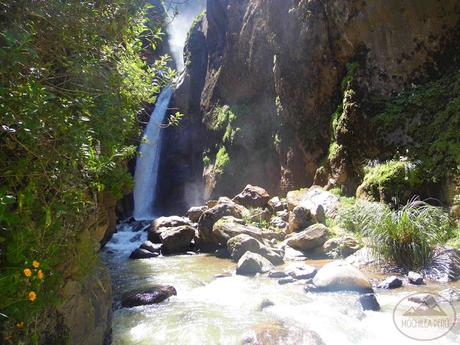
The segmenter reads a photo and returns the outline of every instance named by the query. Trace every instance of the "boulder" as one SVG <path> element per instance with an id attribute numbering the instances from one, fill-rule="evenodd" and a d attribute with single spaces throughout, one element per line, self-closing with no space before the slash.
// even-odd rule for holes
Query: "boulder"
<path id="1" fill-rule="evenodd" d="M 326 241 L 323 245 L 322 252 L 333 258 L 345 258 L 358 251 L 361 247 L 360 243 L 354 238 L 350 236 L 346 236 L 344 237 L 332 238 Z"/>
<path id="2" fill-rule="evenodd" d="M 325 218 L 324 211 L 321 205 L 317 205 L 311 202 L 306 201 L 295 207 L 289 216 L 289 226 L 288 233 L 297 232 L 303 230 L 307 227 L 313 224 L 318 223 L 325 223 Z"/>
<path id="3" fill-rule="evenodd" d="M 325 265 L 319 270 L 313 280 L 313 284 L 321 291 L 355 291 L 363 293 L 372 293 L 373 291 L 372 286 L 369 280 L 361 271 L 342 260 L 338 260 L 333 262 L 332 262 Z"/>
<path id="4" fill-rule="evenodd" d="M 230 216 L 225 216 L 219 220 L 215 223 L 212 230 L 212 234 L 217 242 L 224 247 L 227 244 L 228 240 L 240 234 L 245 234 L 257 239 L 257 240 L 262 241 L 262 231 L 258 228 L 254 226 L 250 225 L 245 225 L 243 220 Z"/>
<path id="5" fill-rule="evenodd" d="M 287 205 L 286 201 L 283 201 L 277 196 L 272 198 L 268 201 L 268 205 L 274 213 L 279 212 L 287 210 Z"/>
<path id="6" fill-rule="evenodd" d="M 378 311 L 380 310 L 380 306 L 374 293 L 370 293 L 366 294 L 361 294 L 358 300 L 358 301 L 364 311 L 369 311 L 367 310 L 374 311 Z"/>
<path id="7" fill-rule="evenodd" d="M 266 259 L 260 255 L 255 253 L 250 252 L 246 252 L 238 261 L 236 273 L 239 275 L 247 275 L 251 276 L 260 273 L 264 273 L 268 272 L 273 269 L 273 265 Z"/>
<path id="8" fill-rule="evenodd" d="M 407 276 L 409 283 L 415 285 L 422 285 L 424 284 L 424 280 L 422 275 L 416 272 L 410 271 Z"/>
<path id="9" fill-rule="evenodd" d="M 289 246 L 285 246 L 284 249 L 285 249 L 284 254 L 284 259 L 290 261 L 304 261 L 308 259 L 308 258 L 304 252 L 297 250 Z"/>
<path id="10" fill-rule="evenodd" d="M 161 243 L 160 235 L 162 231 L 166 230 L 168 228 L 181 226 L 186 225 L 192 226 L 192 222 L 188 218 L 184 217 L 174 216 L 170 216 L 168 217 L 162 217 L 158 218 L 152 222 L 148 234 L 148 240 L 154 243 Z"/>
<path id="11" fill-rule="evenodd" d="M 258 253 L 263 244 L 258 241 L 254 238 L 248 235 L 244 234 L 240 234 L 230 239 L 227 243 L 227 247 L 228 251 L 233 259 L 233 260 L 238 261 L 245 253 L 249 251 L 249 252 Z"/>
<path id="12" fill-rule="evenodd" d="M 249 208 L 265 207 L 270 199 L 270 197 L 267 191 L 260 187 L 254 186 L 248 184 L 241 193 L 234 197 L 232 200 L 239 204 Z"/>
<path id="13" fill-rule="evenodd" d="M 207 206 L 199 206 L 197 207 L 191 207 L 187 212 L 187 216 L 193 223 L 197 223 L 202 214 L 208 209 Z"/>
<path id="14" fill-rule="evenodd" d="M 423 272 L 425 276 L 437 281 L 442 282 L 456 281 L 456 280 L 460 279 L 460 249 L 453 248 L 437 247 L 434 254 L 430 267 Z"/>
<path id="15" fill-rule="evenodd" d="M 293 283 L 297 280 L 296 279 L 292 277 L 285 277 L 280 279 L 279 278 L 278 283 L 279 285 L 283 285 Z"/>
<path id="16" fill-rule="evenodd" d="M 166 255 L 182 253 L 186 253 L 190 248 L 191 242 L 195 236 L 195 229 L 190 226 L 185 225 L 180 227 L 169 228 L 161 233 L 160 238 L 163 245 L 162 248 L 162 253 Z"/>
<path id="17" fill-rule="evenodd" d="M 153 253 L 158 253 L 158 255 L 161 251 L 161 249 L 162 245 L 153 243 L 150 241 L 145 241 L 141 244 L 140 249 L 146 250 Z"/>
<path id="18" fill-rule="evenodd" d="M 401 279 L 395 276 L 391 276 L 379 283 L 377 287 L 383 289 L 395 289 L 401 287 L 403 283 Z"/>
<path id="19" fill-rule="evenodd" d="M 129 292 L 123 296 L 122 301 L 122 308 L 129 308 L 137 306 L 156 304 L 161 302 L 165 300 L 174 295 L 178 295 L 176 289 L 172 286 L 168 286 L 155 286 L 147 289 L 137 290 Z"/>
<path id="20" fill-rule="evenodd" d="M 227 249 L 234 261 L 238 261 L 247 251 L 251 252 L 256 253 L 262 256 L 275 265 L 279 265 L 284 263 L 282 255 L 274 250 L 267 247 L 261 242 L 248 235 L 244 234 L 240 234 L 230 239 L 227 243 Z"/>
<path id="21" fill-rule="evenodd" d="M 314 186 L 308 189 L 304 189 L 293 191 L 288 192 L 286 199 L 288 206 L 288 210 L 291 211 L 296 207 L 302 203 L 306 201 L 312 202 L 317 205 L 321 205 L 324 210 L 326 215 L 330 216 L 335 213 L 340 202 L 339 198 L 330 192 L 326 191 L 322 188 L 317 186 Z"/>
<path id="22" fill-rule="evenodd" d="M 160 255 L 158 252 L 152 252 L 148 250 L 139 248 L 137 248 L 130 254 L 129 259 L 145 259 L 157 257 Z"/>
<path id="23" fill-rule="evenodd" d="M 279 279 L 280 278 L 284 278 L 288 276 L 289 275 L 285 272 L 283 271 L 270 271 L 268 275 L 269 278 Z"/>
<path id="24" fill-rule="evenodd" d="M 287 231 L 288 227 L 288 223 L 281 218 L 276 216 L 271 219 L 270 223 L 269 223 L 271 228 L 279 229 L 279 230 L 283 232 L 283 233 Z"/>
<path id="25" fill-rule="evenodd" d="M 295 249 L 302 251 L 308 251 L 322 246 L 327 239 L 328 229 L 327 227 L 321 224 L 316 224 L 309 227 L 305 230 L 301 232 L 292 234 L 285 241 L 287 245 Z"/>
<path id="26" fill-rule="evenodd" d="M 213 229 L 214 225 L 217 221 L 225 216 L 232 216 L 236 218 L 242 218 L 243 214 L 243 210 L 234 203 L 233 201 L 227 202 L 219 203 L 213 207 L 205 211 L 201 216 L 198 222 L 199 246 L 202 251 L 212 251 L 216 249 L 220 246 L 218 241 L 213 235 Z"/>

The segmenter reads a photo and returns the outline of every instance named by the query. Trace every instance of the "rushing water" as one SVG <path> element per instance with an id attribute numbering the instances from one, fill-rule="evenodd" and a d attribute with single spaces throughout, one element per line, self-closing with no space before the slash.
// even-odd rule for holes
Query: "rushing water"
<path id="1" fill-rule="evenodd" d="M 113 324 L 113 345 L 183 344 L 188 345 L 241 344 L 242 338 L 262 327 L 282 323 L 289 331 L 312 330 L 318 333 L 326 344 L 334 345 L 339 344 L 420 344 L 419 340 L 414 342 L 398 332 L 392 321 L 393 308 L 401 298 L 411 293 L 410 289 L 400 289 L 389 292 L 378 292 L 377 297 L 383 309 L 379 312 L 361 312 L 356 303 L 357 295 L 352 293 L 328 293 L 320 294 L 304 293 L 302 285 L 293 284 L 280 286 L 276 280 L 261 276 L 251 278 L 235 275 L 235 262 L 206 255 L 162 257 L 144 260 L 127 260 L 128 254 L 145 238 L 145 233 L 136 242 L 129 242 L 137 234 L 130 231 L 128 226 L 118 232 L 106 248 L 113 254 L 103 253 L 104 258 L 112 271 L 115 297 L 115 308 Z M 178 295 L 157 305 L 124 309 L 119 308 L 120 295 L 133 289 L 149 287 L 156 284 L 167 284 L 175 286 Z M 460 344 L 460 331 L 457 325 L 455 331 L 429 344 Z M 260 312 L 259 307 L 264 298 L 270 300 L 275 304 Z M 428 286 L 420 289 L 442 289 L 446 286 Z M 216 278 L 220 273 L 229 276 Z"/>
<path id="2" fill-rule="evenodd" d="M 154 218 L 153 208 L 154 206 L 161 148 L 161 129 L 160 125 L 163 123 L 173 91 L 171 87 L 166 87 L 159 96 L 154 109 L 144 133 L 144 141 L 141 145 L 139 151 L 139 155 L 137 159 L 134 180 L 134 210 L 133 215 L 136 220 L 148 220 Z"/>

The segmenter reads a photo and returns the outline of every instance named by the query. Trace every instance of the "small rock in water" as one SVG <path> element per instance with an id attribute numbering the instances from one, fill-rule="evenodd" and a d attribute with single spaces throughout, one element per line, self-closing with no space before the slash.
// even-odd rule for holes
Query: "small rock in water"
<path id="1" fill-rule="evenodd" d="M 395 276 L 392 276 L 387 278 L 379 284 L 378 285 L 377 287 L 383 289 L 393 289 L 398 288 L 402 286 L 402 280 L 399 278 Z"/>
<path id="2" fill-rule="evenodd" d="M 133 251 L 129 257 L 129 259 L 145 259 L 157 257 L 159 256 L 159 253 L 154 253 L 147 250 L 138 248 Z"/>
<path id="3" fill-rule="evenodd" d="M 376 298 L 375 294 L 369 293 L 371 294 L 364 294 L 360 296 L 358 300 L 364 311 L 368 311 L 369 310 L 374 311 L 378 311 L 380 310 L 380 306 Z"/>
<path id="4" fill-rule="evenodd" d="M 437 306 L 437 302 L 433 294 L 427 293 L 419 293 L 413 295 L 408 298 L 409 301 L 420 304 L 424 305 L 430 308 L 435 307 Z"/>
<path id="5" fill-rule="evenodd" d="M 282 271 L 271 271 L 268 275 L 269 278 L 284 278 L 288 276 L 287 273 L 286 273 Z"/>
<path id="6" fill-rule="evenodd" d="M 312 278 L 316 275 L 317 271 L 316 267 L 311 266 L 307 265 L 306 266 L 294 270 L 289 272 L 288 274 L 292 277 L 299 280 L 302 279 L 308 279 Z"/>
<path id="7" fill-rule="evenodd" d="M 286 278 L 282 278 L 278 280 L 278 284 L 283 285 L 295 282 L 297 280 L 291 277 L 284 277 Z"/>
<path id="8" fill-rule="evenodd" d="M 147 305 L 159 303 L 165 300 L 174 295 L 178 295 L 176 289 L 172 286 L 157 286 L 142 290 L 138 290 L 132 291 L 124 295 L 122 302 L 122 307 L 129 308 L 137 306 Z"/>
<path id="9" fill-rule="evenodd" d="M 229 272 L 225 272 L 227 273 L 216 274 L 212 277 L 217 278 L 221 278 L 230 277 L 233 275 Z"/>
<path id="10" fill-rule="evenodd" d="M 424 284 L 424 280 L 422 275 L 416 272 L 410 271 L 407 276 L 410 283 L 414 285 L 420 285 Z"/>
<path id="11" fill-rule="evenodd" d="M 263 300 L 260 304 L 258 308 L 259 311 L 263 311 L 266 308 L 274 305 L 274 304 L 271 300 L 267 299 L 263 299 Z"/>
<path id="12" fill-rule="evenodd" d="M 304 288 L 304 291 L 308 293 L 309 292 L 319 292 L 320 290 L 317 286 L 311 283 L 307 283 Z"/>

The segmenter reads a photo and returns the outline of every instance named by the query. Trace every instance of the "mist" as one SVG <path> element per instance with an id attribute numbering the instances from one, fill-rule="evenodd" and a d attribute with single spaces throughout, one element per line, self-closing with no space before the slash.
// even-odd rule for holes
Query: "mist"
<path id="1" fill-rule="evenodd" d="M 171 19 L 171 23 L 168 25 L 167 30 L 169 38 L 168 40 L 173 58 L 176 63 L 178 72 L 181 72 L 184 68 L 183 52 L 187 36 L 188 33 L 194 20 L 206 7 L 206 0 L 166 0 L 165 3 L 166 8 Z M 174 16 L 175 9 L 179 12 Z"/>

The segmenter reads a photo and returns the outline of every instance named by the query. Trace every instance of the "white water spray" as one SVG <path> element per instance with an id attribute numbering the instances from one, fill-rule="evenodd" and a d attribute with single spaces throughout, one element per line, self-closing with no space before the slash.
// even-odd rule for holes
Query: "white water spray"
<path id="1" fill-rule="evenodd" d="M 160 154 L 161 150 L 161 125 L 164 120 L 173 91 L 171 87 L 166 87 L 159 96 L 154 109 L 144 133 L 144 141 L 141 145 L 139 151 L 139 156 L 137 159 L 134 180 L 134 210 L 133 215 L 136 220 L 150 220 L 154 218 L 154 208 L 159 167 Z"/>

